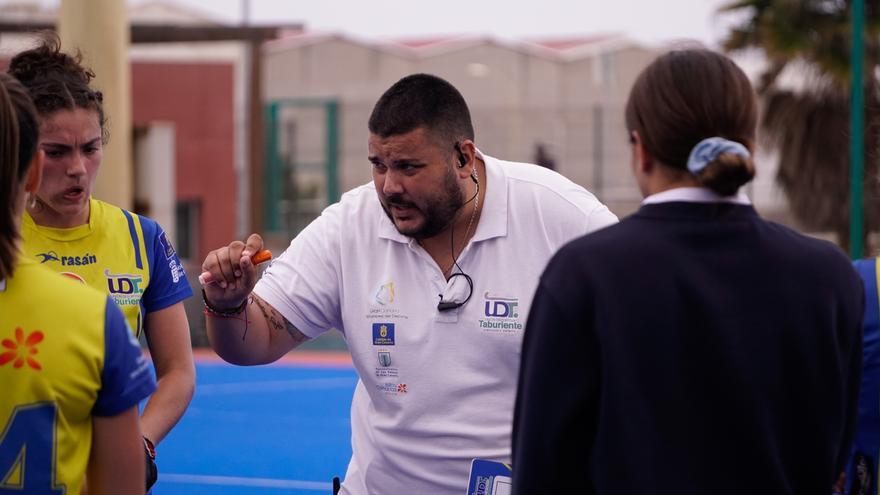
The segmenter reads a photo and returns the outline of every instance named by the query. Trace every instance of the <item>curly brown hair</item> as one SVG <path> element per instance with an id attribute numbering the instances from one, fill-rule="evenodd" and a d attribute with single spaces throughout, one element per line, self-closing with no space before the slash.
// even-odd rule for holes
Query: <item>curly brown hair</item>
<path id="1" fill-rule="evenodd" d="M 62 52 L 60 39 L 54 31 L 41 32 L 38 46 L 15 55 L 10 62 L 8 69 L 9 74 L 16 78 L 27 90 L 40 116 L 44 118 L 59 110 L 73 110 L 79 108 L 97 111 L 103 139 L 106 143 L 108 135 L 103 107 L 103 96 L 101 92 L 93 89 L 89 85 L 95 75 L 92 70 L 82 65 L 82 55 L 78 50 L 73 55 Z"/>

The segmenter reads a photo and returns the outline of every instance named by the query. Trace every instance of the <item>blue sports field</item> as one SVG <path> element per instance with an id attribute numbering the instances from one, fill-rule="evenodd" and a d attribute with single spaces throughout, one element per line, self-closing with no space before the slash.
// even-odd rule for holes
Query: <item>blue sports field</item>
<path id="1" fill-rule="evenodd" d="M 351 454 L 349 414 L 352 394 L 357 380 L 355 370 L 347 364 L 289 362 L 257 367 L 238 367 L 214 361 L 197 360 L 197 390 L 187 413 L 158 449 L 159 480 L 151 493 L 158 495 L 330 494 L 332 476 L 343 476 Z"/>

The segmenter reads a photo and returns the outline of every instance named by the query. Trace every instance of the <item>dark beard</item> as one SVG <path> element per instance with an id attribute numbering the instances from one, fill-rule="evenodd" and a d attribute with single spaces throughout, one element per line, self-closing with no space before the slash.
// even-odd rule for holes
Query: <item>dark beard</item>
<path id="1" fill-rule="evenodd" d="M 453 169 L 449 169 L 449 173 L 445 177 L 440 196 L 429 198 L 424 206 L 415 205 L 423 215 L 423 224 L 417 230 L 404 232 L 398 228 L 389 209 L 390 205 L 414 206 L 414 203 L 403 201 L 400 195 L 391 195 L 387 197 L 387 205 L 380 202 L 385 213 L 401 234 L 419 240 L 430 238 L 442 232 L 453 223 L 457 213 L 464 204 L 464 195 L 459 186 Z"/>

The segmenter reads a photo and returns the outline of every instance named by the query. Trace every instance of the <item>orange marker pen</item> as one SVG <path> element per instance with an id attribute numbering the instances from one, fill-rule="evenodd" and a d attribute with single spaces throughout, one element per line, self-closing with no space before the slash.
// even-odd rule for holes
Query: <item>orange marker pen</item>
<path id="1" fill-rule="evenodd" d="M 271 251 L 267 250 L 261 250 L 251 256 L 251 260 L 254 265 L 258 265 L 272 259 L 272 255 Z"/>

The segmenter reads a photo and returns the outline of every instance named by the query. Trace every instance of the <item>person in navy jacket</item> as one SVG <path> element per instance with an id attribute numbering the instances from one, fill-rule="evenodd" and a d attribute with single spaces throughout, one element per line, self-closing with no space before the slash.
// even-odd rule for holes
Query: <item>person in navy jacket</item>
<path id="1" fill-rule="evenodd" d="M 878 493 L 877 475 L 880 458 L 880 384 L 880 299 L 878 299 L 878 257 L 854 260 L 854 266 L 862 279 L 865 290 L 865 307 L 863 321 L 863 369 L 858 412 L 857 429 L 845 478 L 845 483 L 841 484 L 841 492 L 847 495 L 866 495 Z"/>
<path id="2" fill-rule="evenodd" d="M 828 494 L 844 466 L 852 442 L 861 371 L 863 287 L 848 259 L 837 247 L 761 219 L 739 188 L 752 179 L 757 107 L 754 92 L 745 74 L 727 57 L 707 50 L 681 50 L 662 55 L 642 72 L 632 88 L 626 108 L 626 122 L 632 142 L 632 170 L 645 198 L 639 211 L 621 222 L 570 242 L 554 256 L 542 276 L 526 325 L 513 430 L 513 490 L 516 495 L 558 493 L 611 494 Z"/>

